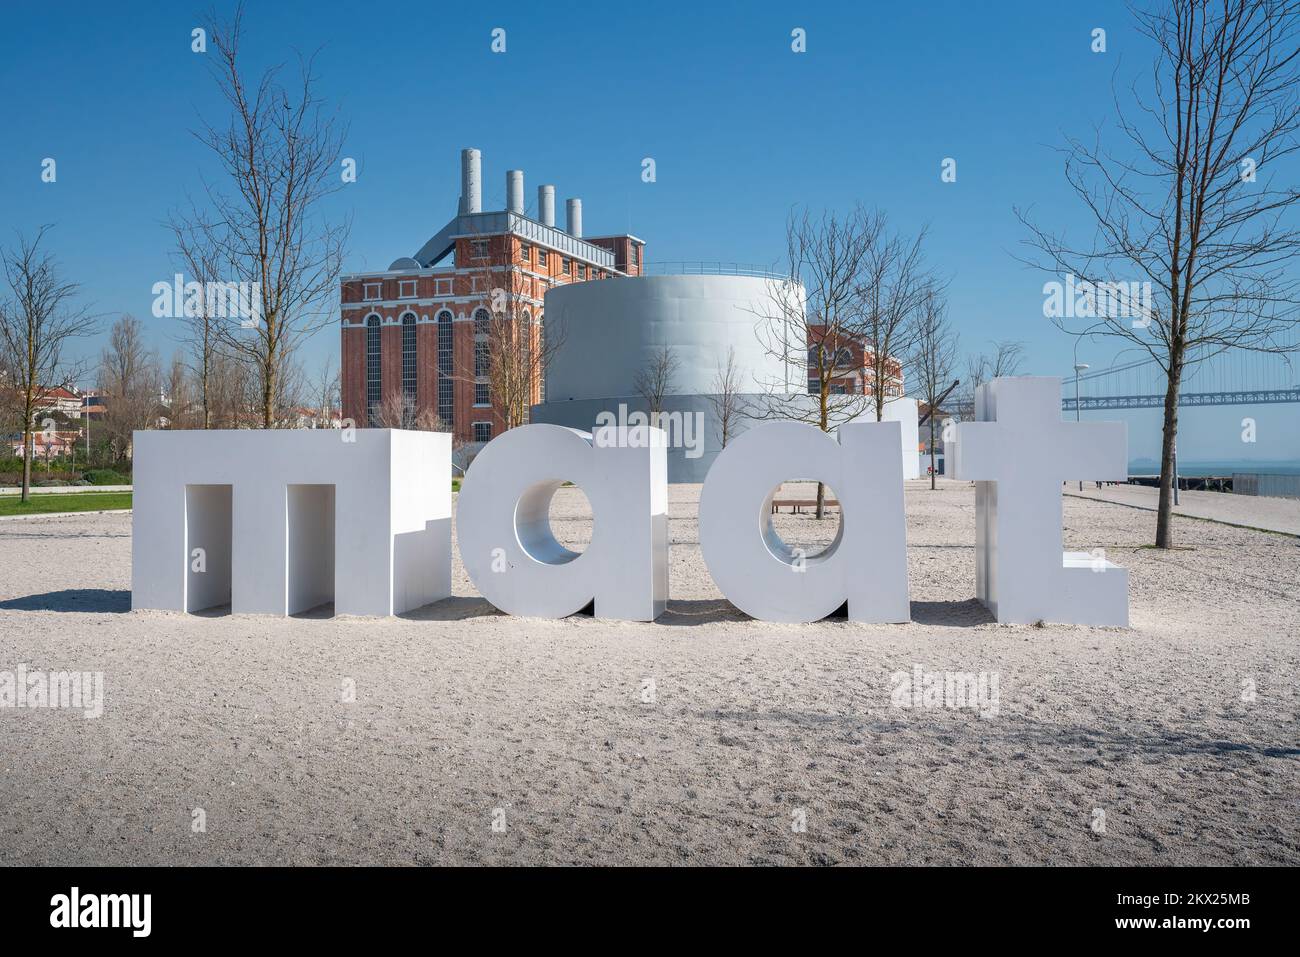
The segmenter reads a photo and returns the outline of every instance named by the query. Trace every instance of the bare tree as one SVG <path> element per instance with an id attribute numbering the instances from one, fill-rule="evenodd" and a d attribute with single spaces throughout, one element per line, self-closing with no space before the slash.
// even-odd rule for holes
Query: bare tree
<path id="1" fill-rule="evenodd" d="M 143 339 L 141 322 L 125 314 L 112 325 L 108 345 L 101 354 L 99 373 L 99 389 L 107 396 L 102 433 L 108 439 L 116 461 L 122 461 L 130 458 L 132 447 L 132 433 L 137 430 L 156 428 L 161 411 L 161 379 L 157 358 L 146 349 Z"/>
<path id="2" fill-rule="evenodd" d="M 659 426 L 664 408 L 665 397 L 671 393 L 680 362 L 674 349 L 668 345 L 664 345 L 653 352 L 647 357 L 643 366 L 634 373 L 633 386 L 646 404 L 651 426 Z"/>
<path id="3" fill-rule="evenodd" d="M 1024 343 L 1016 340 L 1000 340 L 991 342 L 994 350 L 990 353 L 983 352 L 967 357 L 967 389 L 973 403 L 974 394 L 978 386 L 997 378 L 1017 375 L 1023 363 Z"/>
<path id="4" fill-rule="evenodd" d="M 194 421 L 190 371 L 180 354 L 174 354 L 168 370 L 166 383 L 163 392 L 165 399 L 165 412 L 168 429 L 187 429 L 193 427 Z"/>
<path id="5" fill-rule="evenodd" d="M 212 383 L 222 317 L 215 315 L 216 298 L 203 295 L 192 301 L 195 308 L 186 310 L 183 316 L 186 326 L 185 341 L 189 352 L 190 367 L 194 375 L 201 416 L 201 429 L 212 429 Z M 205 289 L 220 281 L 217 257 L 213 249 L 203 244 L 203 231 L 174 220 L 171 225 L 177 244 L 176 257 L 192 279 L 203 284 Z"/>
<path id="6" fill-rule="evenodd" d="M 256 377 L 252 369 L 246 364 L 233 357 L 219 351 L 213 354 L 211 362 L 208 399 L 210 428 L 229 429 L 255 427 L 260 421 L 258 406 L 260 394 Z"/>
<path id="7" fill-rule="evenodd" d="M 209 57 L 217 86 L 232 110 L 226 125 L 206 124 L 196 136 L 213 152 L 228 180 L 227 188 L 206 184 L 207 210 L 194 207 L 183 217 L 173 217 L 173 229 L 189 247 L 211 257 L 210 268 L 222 272 L 224 284 L 237 283 L 252 303 L 254 315 L 221 316 L 215 332 L 226 347 L 257 370 L 261 427 L 270 429 L 289 420 L 283 402 L 287 390 L 282 385 L 290 352 L 304 337 L 334 320 L 332 310 L 349 224 L 331 224 L 323 218 L 323 201 L 343 185 L 338 161 L 344 132 L 334 117 L 325 115 L 317 95 L 313 57 L 301 62 L 299 74 L 291 88 L 280 82 L 280 67 L 271 68 L 253 80 L 246 75 L 240 55 L 242 4 L 228 23 L 208 18 Z"/>
<path id="8" fill-rule="evenodd" d="M 540 308 L 544 290 L 534 288 L 535 279 L 524 275 L 515 263 L 513 244 L 509 237 L 494 236 L 483 238 L 487 251 L 480 261 L 469 262 L 471 293 L 482 296 L 481 306 L 475 307 L 475 357 L 474 380 L 486 379 L 491 402 L 505 430 L 527 424 L 532 406 L 541 402 L 547 369 L 566 338 L 562 322 L 545 317 Z"/>
<path id="9" fill-rule="evenodd" d="M 395 391 L 387 394 L 375 409 L 374 418 L 375 427 L 380 428 L 400 429 L 439 432 L 451 432 L 450 428 L 432 409 L 419 407 L 415 396 L 405 392 Z"/>
<path id="10" fill-rule="evenodd" d="M 924 263 L 923 248 L 926 230 L 911 238 L 888 233 L 888 225 L 883 214 L 877 214 L 877 240 L 871 246 L 862 277 L 862 314 L 856 332 L 861 348 L 866 384 L 872 397 L 876 421 L 882 421 L 886 400 L 902 394 L 903 369 L 897 357 L 909 354 L 916 346 L 918 327 L 927 298 L 938 290 Z"/>
<path id="11" fill-rule="evenodd" d="M 852 347 L 862 329 L 862 272 L 882 229 L 879 219 L 859 206 L 843 217 L 827 211 L 815 219 L 808 210 L 792 211 L 786 222 L 786 266 L 788 277 L 768 280 L 766 301 L 758 305 L 756 332 L 763 351 L 779 361 L 785 371 L 786 381 L 760 383 L 763 392 L 772 397 L 754 410 L 757 417 L 794 419 L 812 424 L 827 432 L 867 411 L 866 396 L 860 391 L 840 395 L 831 392 L 835 380 L 861 373 L 862 363 Z M 795 395 L 814 394 L 814 401 L 792 401 Z"/>
<path id="12" fill-rule="evenodd" d="M 316 425 L 319 428 L 333 428 L 340 403 L 339 390 L 340 386 L 338 369 L 334 366 L 332 358 L 327 358 L 326 362 L 315 382 L 314 398 L 318 413 Z"/>
<path id="13" fill-rule="evenodd" d="M 73 340 L 94 333 L 98 322 L 83 309 L 72 304 L 79 285 L 63 280 L 53 256 L 39 248 L 49 227 L 42 226 L 32 241 L 19 234 L 16 245 L 0 253 L 0 262 L 8 292 L 0 306 L 0 366 L 6 371 L 13 397 L 11 402 L 21 420 L 23 452 L 22 502 L 29 501 L 35 420 L 52 388 L 73 388 L 85 366 L 68 358 L 64 352 Z"/>
<path id="14" fill-rule="evenodd" d="M 1071 138 L 1065 147 L 1067 179 L 1096 222 L 1093 242 L 1080 248 L 1025 221 L 1043 267 L 1076 277 L 1088 294 L 1075 314 L 1088 328 L 1071 330 L 1064 315 L 1053 318 L 1061 328 L 1076 335 L 1113 335 L 1149 353 L 1165 374 L 1160 490 L 1155 545 L 1167 548 L 1174 544 L 1171 506 L 1180 388 L 1187 367 L 1230 349 L 1278 353 L 1295 349 L 1280 338 L 1295 328 L 1300 282 L 1287 267 L 1300 252 L 1300 231 L 1283 220 L 1300 199 L 1300 188 L 1274 183 L 1279 162 L 1300 148 L 1300 45 L 1300 4 L 1287 0 L 1163 0 L 1156 11 L 1136 13 L 1140 30 L 1156 44 L 1150 96 L 1133 91 L 1136 108 L 1131 114 L 1117 104 L 1124 156 L 1112 152 Z M 1094 308 L 1099 291 L 1105 293 L 1110 308 Z"/>
<path id="15" fill-rule="evenodd" d="M 745 399 L 741 371 L 736 362 L 734 347 L 729 347 L 725 363 L 719 362 L 712 383 L 709 399 L 714 411 L 721 447 L 725 449 L 729 441 L 735 434 L 738 424 L 746 415 L 747 403 Z"/>
<path id="16" fill-rule="evenodd" d="M 786 234 L 788 279 L 769 280 L 767 301 L 759 308 L 758 335 L 761 347 L 798 380 L 762 385 L 771 398 L 753 411 L 754 417 L 796 419 L 832 433 L 839 425 L 870 413 L 879 421 L 886 398 L 901 391 L 902 370 L 897 357 L 909 349 L 921 291 L 931 283 L 922 263 L 923 232 L 912 241 L 891 233 L 886 215 L 857 206 L 842 216 L 826 211 L 816 218 L 807 211 L 793 211 L 787 220 Z M 825 486 L 818 482 L 816 516 L 824 517 Z"/>
<path id="17" fill-rule="evenodd" d="M 958 343 L 958 336 L 947 321 L 946 302 L 938 289 L 931 289 L 922 302 L 917 325 L 912 367 L 917 378 L 921 395 L 928 408 L 930 475 L 931 489 L 936 489 L 936 465 L 935 442 L 936 419 L 939 405 L 956 384 L 952 379 L 956 371 Z"/>

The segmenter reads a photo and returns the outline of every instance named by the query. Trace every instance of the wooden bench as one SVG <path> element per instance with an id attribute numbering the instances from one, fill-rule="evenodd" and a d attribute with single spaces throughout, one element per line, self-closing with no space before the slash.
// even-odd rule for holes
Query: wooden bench
<path id="1" fill-rule="evenodd" d="M 781 507 L 789 507 L 794 514 L 799 514 L 803 508 L 807 508 L 815 510 L 817 504 L 815 499 L 807 500 L 773 500 L 772 505 L 773 514 L 779 513 Z M 837 500 L 831 499 L 826 499 L 823 505 L 827 508 L 838 508 L 839 504 Z"/>

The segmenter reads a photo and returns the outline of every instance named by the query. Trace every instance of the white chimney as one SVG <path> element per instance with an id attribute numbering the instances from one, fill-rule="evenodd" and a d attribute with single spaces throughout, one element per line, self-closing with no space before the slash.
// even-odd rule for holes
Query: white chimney
<path id="1" fill-rule="evenodd" d="M 571 198 L 566 201 L 567 225 L 567 232 L 576 238 L 582 238 L 582 202 L 580 198 Z"/>
<path id="2" fill-rule="evenodd" d="M 462 176 L 462 189 L 460 201 L 460 214 L 481 212 L 482 197 L 481 190 L 481 152 L 476 149 L 468 148 L 462 150 L 461 156 Z"/>
<path id="3" fill-rule="evenodd" d="M 508 170 L 506 176 L 507 210 L 520 215 L 524 215 L 524 175 L 522 170 Z"/>
<path id="4" fill-rule="evenodd" d="M 555 185 L 541 185 L 538 189 L 538 213 L 540 222 L 547 226 L 555 227 Z"/>

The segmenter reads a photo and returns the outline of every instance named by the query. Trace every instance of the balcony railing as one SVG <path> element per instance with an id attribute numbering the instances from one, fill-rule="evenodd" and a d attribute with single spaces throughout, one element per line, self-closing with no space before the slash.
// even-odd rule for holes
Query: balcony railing
<path id="1" fill-rule="evenodd" d="M 786 279 L 788 275 L 772 267 L 754 264 L 732 262 L 691 260 L 692 261 L 656 261 L 648 262 L 643 265 L 642 274 L 650 276 L 681 275 L 712 275 L 741 276 L 779 280 Z"/>

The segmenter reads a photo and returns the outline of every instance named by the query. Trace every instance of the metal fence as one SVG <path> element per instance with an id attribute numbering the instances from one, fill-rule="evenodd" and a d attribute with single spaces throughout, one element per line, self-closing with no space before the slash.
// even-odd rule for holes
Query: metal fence
<path id="1" fill-rule="evenodd" d="M 1233 472 L 1232 489 L 1234 493 L 1240 494 L 1273 497 L 1300 498 L 1300 475 L 1290 474 L 1256 473 L 1247 473 Z"/>
<path id="2" fill-rule="evenodd" d="M 658 261 L 646 262 L 642 269 L 642 275 L 716 275 L 743 276 L 781 280 L 789 277 L 773 267 L 756 264 L 716 261 L 695 261 Z"/>

